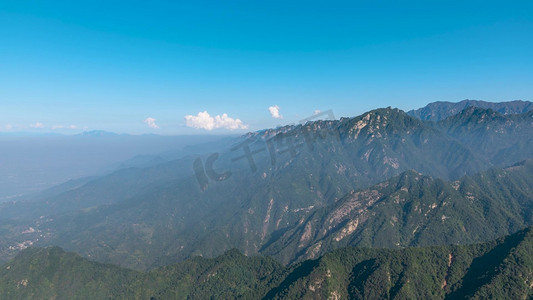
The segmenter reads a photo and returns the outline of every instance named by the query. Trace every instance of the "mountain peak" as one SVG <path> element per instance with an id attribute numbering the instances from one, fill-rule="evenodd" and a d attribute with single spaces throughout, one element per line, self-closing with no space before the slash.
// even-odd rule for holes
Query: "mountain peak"
<path id="1" fill-rule="evenodd" d="M 397 108 L 388 107 L 373 110 L 357 117 L 346 119 L 341 119 L 341 122 L 345 123 L 343 127 L 345 127 L 347 136 L 357 138 L 360 134 L 365 132 L 374 137 L 381 137 L 388 133 L 408 132 L 417 127 L 423 125 L 420 121 L 408 115 L 403 111 Z"/>

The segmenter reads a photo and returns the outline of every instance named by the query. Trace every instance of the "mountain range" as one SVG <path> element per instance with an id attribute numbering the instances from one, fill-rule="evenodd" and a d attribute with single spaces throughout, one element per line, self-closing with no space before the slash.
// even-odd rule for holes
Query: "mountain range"
<path id="1" fill-rule="evenodd" d="M 215 257 L 234 247 L 246 255 L 262 254 L 269 255 L 286 265 L 319 256 L 338 247 L 357 246 L 400 248 L 414 246 L 481 242 L 514 232 L 531 224 L 531 170 L 533 125 L 531 112 L 504 115 L 493 110 L 469 107 L 458 114 L 437 122 L 419 120 L 398 109 L 386 108 L 374 110 L 353 118 L 314 122 L 260 131 L 210 144 L 211 154 L 185 156 L 174 160 L 143 160 L 142 164 L 129 166 L 107 175 L 69 183 L 35 197 L 5 203 L 0 206 L 0 257 L 6 261 L 28 246 L 56 245 L 98 261 L 141 270 L 166 265 L 196 256 Z"/>

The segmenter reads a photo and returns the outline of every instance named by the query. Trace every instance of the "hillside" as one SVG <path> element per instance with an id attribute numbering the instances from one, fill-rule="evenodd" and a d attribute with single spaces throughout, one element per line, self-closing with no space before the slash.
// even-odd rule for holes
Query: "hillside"
<path id="1" fill-rule="evenodd" d="M 0 269 L 0 299 L 105 299 L 200 299 L 213 298 L 272 299 L 373 299 L 377 298 L 398 299 L 466 299 L 470 298 L 525 299 L 533 296 L 533 234 L 531 227 L 512 235 L 489 243 L 464 246 L 446 246 L 397 250 L 354 248 L 341 248 L 315 260 L 308 260 L 289 268 L 284 267 L 271 259 L 263 257 L 246 257 L 234 249 L 215 259 L 195 258 L 180 263 L 143 273 L 89 261 L 75 254 L 66 252 L 56 247 L 40 249 L 32 248 L 24 250 Z"/>
<path id="2" fill-rule="evenodd" d="M 435 124 L 436 128 L 456 139 L 480 156 L 489 158 L 491 164 L 500 166 L 509 165 L 521 160 L 531 158 L 533 146 L 533 111 L 515 115 L 505 114 L 505 115 L 491 109 L 476 108 L 472 106 L 455 115 L 450 117 Z"/>
<path id="3" fill-rule="evenodd" d="M 289 263 L 295 260 L 314 258 L 327 252 L 347 245 L 354 246 L 398 248 L 433 245 L 462 244 L 489 240 L 518 230 L 533 223 L 533 161 L 529 160 L 505 169 L 495 169 L 472 176 L 467 176 L 452 182 L 433 178 L 411 171 L 405 173 L 367 189 L 357 190 L 347 195 L 332 205 L 314 210 L 308 217 L 302 219 L 292 228 L 283 232 L 280 236 L 273 236 L 260 252 L 275 257 L 285 263 Z"/>
<path id="4" fill-rule="evenodd" d="M 306 261 L 295 267 L 293 271 L 278 288 L 272 290 L 267 294 L 267 298 L 301 299 L 441 299 L 527 299 L 533 296 L 533 230 L 529 228 L 510 236 L 490 243 L 476 245 L 421 248 L 409 248 L 401 250 L 389 250 L 345 248 L 331 252 L 315 261 Z"/>

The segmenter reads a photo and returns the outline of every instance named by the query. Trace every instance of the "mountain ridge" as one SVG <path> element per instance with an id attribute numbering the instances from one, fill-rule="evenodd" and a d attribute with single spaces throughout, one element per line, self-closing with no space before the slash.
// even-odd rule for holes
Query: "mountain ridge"
<path id="1" fill-rule="evenodd" d="M 533 102 L 527 101 L 517 100 L 505 102 L 490 102 L 478 100 L 467 100 L 469 99 L 458 102 L 439 101 L 430 103 L 424 107 L 408 111 L 407 113 L 412 116 L 422 120 L 439 121 L 456 114 L 467 108 L 472 106 L 487 109 L 491 109 L 502 114 L 521 114 L 533 110 Z"/>
<path id="2" fill-rule="evenodd" d="M 143 272 L 134 271 L 107 264 L 93 262 L 57 247 L 27 249 L 19 253 L 13 260 L 2 266 L 0 273 L 0 298 L 33 299 L 51 298 L 56 299 L 87 299 L 102 298 L 125 299 L 196 299 L 219 298 L 272 299 L 339 299 L 343 298 L 358 299 L 381 298 L 399 299 L 412 298 L 451 299 L 485 298 L 514 299 L 533 297 L 533 229 L 529 227 L 514 234 L 487 243 L 458 246 L 445 246 L 399 249 L 340 248 L 314 260 L 307 260 L 290 267 L 285 267 L 268 257 L 246 257 L 234 248 L 215 258 L 209 259 L 197 257 L 175 264 Z"/>

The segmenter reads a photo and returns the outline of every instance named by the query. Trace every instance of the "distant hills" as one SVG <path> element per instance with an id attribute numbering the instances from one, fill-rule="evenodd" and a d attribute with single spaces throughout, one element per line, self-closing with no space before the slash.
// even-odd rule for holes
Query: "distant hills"
<path id="1" fill-rule="evenodd" d="M 517 100 L 506 102 L 489 102 L 477 100 L 464 100 L 457 103 L 441 101 L 431 103 L 424 107 L 406 112 L 412 116 L 424 120 L 437 121 L 442 120 L 459 113 L 463 110 L 469 107 L 475 107 L 492 110 L 504 114 L 521 114 L 533 110 L 533 102 Z"/>
<path id="2" fill-rule="evenodd" d="M 127 168 L 75 185 L 66 186 L 40 197 L 0 205 L 0 255 L 5 261 L 29 245 L 43 246 L 57 245 L 97 260 L 137 269 L 162 266 L 197 255 L 213 257 L 235 247 L 247 255 L 260 253 L 270 255 L 286 264 L 313 257 L 342 246 L 359 245 L 378 247 L 400 247 L 484 241 L 513 232 L 532 223 L 531 215 L 525 213 L 531 209 L 531 162 L 527 161 L 510 169 L 501 169 L 533 157 L 533 149 L 530 145 L 533 128 L 531 113 L 505 115 L 489 110 L 473 108 L 439 122 L 422 121 L 396 109 L 384 108 L 368 112 L 360 116 L 333 121 L 319 121 L 256 132 L 212 146 L 211 151 L 219 154 L 210 170 L 207 165 L 210 154 L 200 156 L 190 155 L 171 161 L 143 160 Z M 245 156 L 244 145 L 254 152 L 251 161 Z M 511 182 L 514 191 L 501 194 Z M 344 210 L 343 203 L 352 208 L 344 213 L 335 213 Z M 194 169 L 198 161 L 203 169 Z M 464 189 L 455 190 L 456 184 Z"/>
<path id="3" fill-rule="evenodd" d="M 24 135 L 20 133 L 5 135 L 0 133 L 0 202 L 13 200 L 30 194 L 34 194 L 72 179 L 105 174 L 123 167 L 124 161 L 140 155 L 160 155 L 166 153 L 183 156 L 186 151 L 184 147 L 191 145 L 217 141 L 225 137 L 204 135 L 190 136 L 132 135 L 119 135 L 112 133 L 100 131 L 92 131 L 78 135 L 40 134 Z M 164 159 L 175 159 L 176 156 L 165 155 Z M 205 153 L 203 150 L 195 153 Z"/>
<path id="4" fill-rule="evenodd" d="M 289 267 L 284 267 L 268 257 L 246 257 L 234 249 L 214 259 L 196 258 L 146 272 L 139 272 L 90 261 L 56 247 L 40 249 L 32 247 L 19 253 L 15 259 L 2 266 L 0 273 L 0 298 L 5 299 L 222 299 L 448 299 L 527 299 L 533 297 L 533 232 L 531 227 L 489 243 L 464 246 L 445 246 L 396 250 L 342 247 L 315 260 L 308 260 Z"/>
<path id="5" fill-rule="evenodd" d="M 91 131 L 85 131 L 81 133 L 77 134 L 77 136 L 101 136 L 99 137 L 106 136 L 118 136 L 119 134 L 102 130 L 93 130 Z M 127 134 L 123 134 L 121 135 L 125 135 Z"/>
<path id="6" fill-rule="evenodd" d="M 124 136 L 129 134 L 119 134 L 112 132 L 101 130 L 93 130 L 89 131 L 84 131 L 80 133 L 76 134 L 65 134 L 54 132 L 46 132 L 36 131 L 32 132 L 16 131 L 1 131 L 0 136 L 19 136 L 28 137 L 35 136 L 33 137 L 46 136 L 66 137 L 71 136 L 115 136 L 122 135 Z"/>

